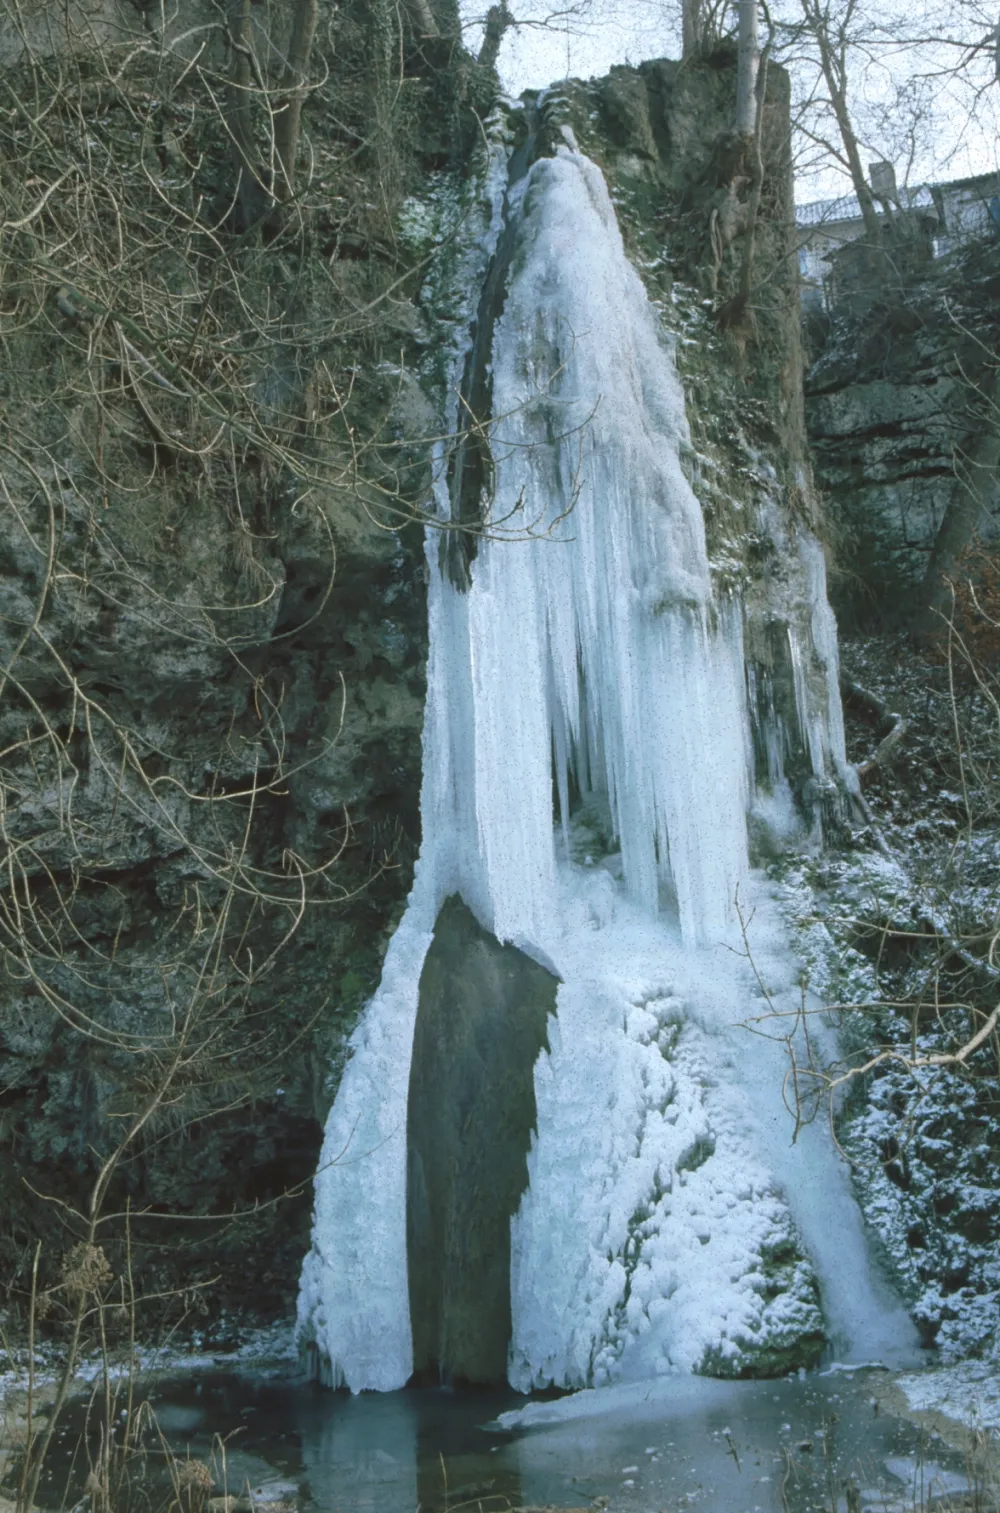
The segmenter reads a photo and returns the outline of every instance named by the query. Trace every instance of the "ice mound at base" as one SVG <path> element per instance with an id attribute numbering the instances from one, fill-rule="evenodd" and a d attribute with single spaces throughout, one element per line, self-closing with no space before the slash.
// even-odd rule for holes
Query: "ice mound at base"
<path id="1" fill-rule="evenodd" d="M 740 1035 L 731 1021 L 750 1007 L 738 964 L 708 950 L 691 952 L 622 897 L 605 871 L 566 877 L 568 927 L 555 957 L 564 977 L 548 1052 L 535 1069 L 539 1131 L 529 1161 L 530 1184 L 512 1227 L 513 1336 L 510 1381 L 523 1390 L 554 1384 L 579 1387 L 676 1371 L 775 1372 L 815 1359 L 825 1338 L 815 1279 L 763 1150 L 767 1145 L 755 1115 L 753 1090 L 740 1087 Z"/>
<path id="2" fill-rule="evenodd" d="M 565 928 L 549 949 L 563 980 L 549 1044 L 536 1066 L 537 1136 L 529 1160 L 530 1183 L 512 1227 L 513 1336 L 509 1380 L 523 1390 L 554 1385 L 580 1387 L 695 1370 L 719 1375 L 776 1374 L 816 1360 L 826 1337 L 842 1359 L 910 1358 L 916 1340 L 910 1322 L 871 1272 L 860 1214 L 824 1120 L 800 1129 L 796 1141 L 781 1091 L 789 1060 L 786 1033 L 802 1003 L 799 975 L 768 887 L 752 877 L 741 898 L 753 960 L 738 933 L 716 947 L 693 950 L 627 898 L 602 866 L 561 868 Z M 813 1053 L 820 1061 L 831 1052 L 830 1035 L 817 1014 L 809 1028 Z M 795 1050 L 801 1062 L 807 1053 L 799 1033 Z"/>
<path id="3" fill-rule="evenodd" d="M 421 969 L 443 899 L 457 891 L 488 930 L 550 963 L 562 980 L 548 1050 L 535 1065 L 537 1132 L 529 1158 L 529 1184 L 512 1225 L 510 1379 L 515 1386 L 580 1386 L 679 1371 L 779 1370 L 815 1355 L 824 1323 L 845 1355 L 908 1339 L 906 1320 L 876 1293 L 845 1169 L 820 1125 L 802 1131 L 794 1148 L 782 1091 L 788 1049 L 740 1022 L 798 1005 L 797 970 L 762 896 L 753 898 L 760 960 L 744 960 L 734 900 L 749 899 L 746 848 L 749 754 L 740 604 L 713 602 L 701 511 L 680 464 L 689 436 L 672 354 L 625 250 L 601 173 L 589 160 L 568 149 L 536 163 L 508 199 L 520 240 L 492 349 L 496 528 L 479 540 L 466 593 L 442 573 L 436 535 L 428 538 L 430 643 L 421 806 L 424 842 L 407 911 L 389 948 L 381 984 L 351 1042 L 351 1056 L 328 1122 L 317 1182 L 312 1248 L 303 1268 L 298 1338 L 316 1349 L 333 1384 L 385 1390 L 403 1386 L 412 1371 L 406 1256 L 406 1129 L 408 1079 Z M 578 800 L 607 814 L 607 845 L 580 854 Z M 758 971 L 773 995 L 761 1004 Z M 561 822 L 553 825 L 553 776 Z"/>

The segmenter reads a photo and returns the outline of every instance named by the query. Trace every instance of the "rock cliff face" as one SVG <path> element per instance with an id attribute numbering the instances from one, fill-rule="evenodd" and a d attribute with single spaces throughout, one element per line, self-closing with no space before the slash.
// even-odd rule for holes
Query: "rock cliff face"
<path id="1" fill-rule="evenodd" d="M 38 1240 L 42 1286 L 58 1281 L 65 1215 L 46 1196 L 86 1213 L 100 1165 L 128 1137 L 105 1198 L 108 1212 L 130 1210 L 136 1272 L 172 1313 L 205 1312 L 198 1289 L 215 1276 L 210 1314 L 288 1312 L 307 1235 L 308 1202 L 300 1188 L 311 1174 L 342 1043 L 369 991 L 407 889 L 420 830 L 417 803 L 426 638 L 421 530 L 407 523 L 427 492 L 432 411 L 406 376 L 425 340 L 404 261 L 385 236 L 403 189 L 439 162 L 456 90 L 414 78 L 406 138 L 390 115 L 375 155 L 361 129 L 381 67 L 365 7 L 342 6 L 328 38 L 330 75 L 310 100 L 310 148 L 325 164 L 323 185 L 302 185 L 301 216 L 257 234 L 233 221 L 233 162 L 223 114 L 229 66 L 225 30 L 212 8 L 187 6 L 168 37 L 137 10 L 112 5 L 38 10 L 24 36 L 3 18 L 5 262 L 0 270 L 3 410 L 0 516 L 0 777 L 3 792 L 0 1014 L 0 1253 L 15 1312 Z M 382 210 L 362 190 L 366 173 L 387 191 Z M 113 1251 L 122 1225 L 110 1220 L 99 1237 Z M 438 69 L 407 47 L 413 74 Z M 29 102 L 46 99 L 44 127 Z"/>
<path id="2" fill-rule="evenodd" d="M 0 1017 L 4 1095 L 2 1200 L 7 1235 L 21 1249 L 46 1219 L 23 1188 L 24 1179 L 75 1202 L 86 1195 L 95 1159 L 133 1100 L 137 1075 L 154 1075 L 138 1053 L 186 1001 L 199 952 L 188 922 L 202 909 L 209 939 L 228 900 L 227 858 L 245 846 L 245 878 L 255 890 L 272 873 L 285 903 L 240 910 L 240 927 L 224 932 L 227 951 L 246 926 L 258 954 L 271 950 L 288 924 L 286 856 L 293 854 L 314 867 L 338 859 L 267 978 L 250 987 L 227 974 L 207 1042 L 127 1172 L 125 1191 L 136 1211 L 189 1215 L 254 1209 L 309 1177 L 330 1093 L 327 1068 L 377 972 L 385 940 L 406 891 L 419 831 L 417 805 L 425 632 L 421 543 L 378 528 L 346 491 L 311 514 L 281 508 L 250 543 L 236 518 L 191 509 L 169 482 L 120 511 L 81 498 L 85 453 L 70 440 L 42 481 L 59 509 L 58 580 L 45 602 L 45 652 L 19 667 L 16 638 L 41 597 L 46 568 L 45 522 L 8 511 L 0 556 L 5 664 L 15 667 L 4 716 L 7 845 L 22 865 L 16 884 L 46 920 L 20 961 L 10 954 Z M 292 1198 L 223 1239 L 215 1227 L 183 1248 L 190 1282 L 231 1266 L 223 1299 L 264 1311 L 288 1305 L 305 1236 L 303 1201 Z M 64 742 L 56 756 L 22 744 L 30 715 Z M 161 1263 L 150 1221 L 135 1220 L 139 1260 L 155 1273 Z M 250 793 L 265 766 L 270 774 L 251 817 L 246 804 L 217 802 L 225 793 Z M 284 779 L 273 785 L 273 722 L 279 708 Z M 177 1258 L 162 1260 L 164 1285 L 176 1280 Z M 12 930 L 15 899 L 8 895 L 5 923 Z M 259 1260 L 247 1277 L 245 1243 Z M 21 482 L 8 470 L 8 503 Z"/>
<path id="3" fill-rule="evenodd" d="M 510 1334 L 510 1225 L 528 1181 L 527 1157 L 537 1118 L 532 1068 L 547 1043 L 547 1019 L 555 1008 L 557 978 L 514 946 L 500 944 L 480 927 L 469 909 L 454 895 L 442 909 L 422 972 L 407 1107 L 407 1249 L 415 1376 L 430 1381 L 502 1382 L 506 1376 Z"/>
<path id="4" fill-rule="evenodd" d="M 926 265 L 907 278 L 894 271 L 868 287 L 854 288 L 833 305 L 828 329 L 812 332 L 820 349 L 806 377 L 806 418 L 816 478 L 826 500 L 840 568 L 832 595 L 843 624 L 872 627 L 913 622 L 941 601 L 943 576 L 952 570 L 972 538 L 993 539 L 1000 505 L 996 471 L 1000 453 L 996 421 L 995 310 L 1000 271 L 996 245 L 987 242 Z"/>

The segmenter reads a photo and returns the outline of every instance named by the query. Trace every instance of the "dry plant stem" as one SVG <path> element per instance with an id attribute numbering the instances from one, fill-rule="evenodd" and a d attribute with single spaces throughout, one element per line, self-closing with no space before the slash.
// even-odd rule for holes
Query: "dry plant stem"
<path id="1" fill-rule="evenodd" d="M 955 1051 L 938 1053 L 924 1056 L 888 1050 L 873 1056 L 863 1064 L 852 1068 L 829 1079 L 828 1086 L 832 1092 L 859 1077 L 863 1077 L 880 1065 L 890 1063 L 898 1064 L 912 1071 L 964 1066 L 972 1055 L 994 1036 L 1000 1021 L 1000 1005 L 992 1010 L 975 1034 Z M 973 1009 L 973 1013 L 981 1012 Z"/>
<path id="2" fill-rule="evenodd" d="M 122 1449 L 123 1463 L 129 1452 L 135 1406 L 135 1375 L 134 1368 L 136 1345 L 136 1300 L 132 1261 L 131 1204 L 128 1204 L 125 1216 L 125 1269 L 124 1273 L 129 1325 L 128 1338 L 127 1398 Z"/>
<path id="3" fill-rule="evenodd" d="M 887 1064 L 898 1065 L 913 1073 L 950 1068 L 964 1068 L 975 1053 L 993 1039 L 997 1052 L 997 1064 L 1000 1069 L 1000 1004 L 988 1014 L 970 1005 L 970 1013 L 984 1021 L 966 1040 L 953 1050 L 922 1055 L 913 1046 L 908 1054 L 896 1049 L 884 1050 L 843 1071 L 825 1070 L 818 1065 L 808 1033 L 808 1012 L 804 987 L 800 1006 L 791 1014 L 776 1009 L 772 997 L 757 968 L 748 936 L 749 919 L 745 916 L 737 895 L 736 908 L 746 957 L 768 1008 L 767 1013 L 746 1023 L 756 1033 L 767 1033 L 754 1027 L 791 1019 L 790 1026 L 766 1037 L 784 1042 L 790 1062 L 784 1089 L 791 1088 L 791 1102 L 786 1097 L 786 1106 L 794 1118 L 793 1144 L 803 1125 L 815 1117 L 818 1094 L 826 1094 L 832 1115 L 835 1097 L 853 1082 L 868 1075 L 878 1067 Z M 965 951 L 959 942 L 943 937 L 951 950 L 962 953 L 968 964 L 999 977 L 998 969 Z M 799 1062 L 794 1044 L 800 1032 L 805 1036 L 806 1063 Z M 880 1004 L 850 1006 L 859 1009 L 884 1007 Z M 810 1089 L 810 1109 L 802 1086 Z"/>
<path id="4" fill-rule="evenodd" d="M 32 1267 L 28 1322 L 28 1378 L 26 1408 L 25 1454 L 19 1488 L 19 1506 L 30 1508 L 30 1499 L 25 1501 L 26 1480 L 31 1459 L 34 1435 L 35 1341 L 35 1329 L 37 1317 L 37 1294 L 38 1272 L 42 1246 L 40 1240 L 36 1245 Z"/>
<path id="5" fill-rule="evenodd" d="M 791 1453 L 787 1447 L 783 1447 L 783 1454 L 785 1463 L 780 1492 L 783 1510 L 787 1513 L 789 1506 L 787 1492 L 789 1482 L 792 1476 L 793 1464 Z"/>
<path id="6" fill-rule="evenodd" d="M 75 1380 L 79 1361 L 80 1342 L 84 1318 L 88 1310 L 87 1294 L 80 1293 L 72 1318 L 64 1368 L 59 1378 L 56 1392 L 45 1431 L 36 1449 L 33 1440 L 25 1456 L 24 1475 L 18 1505 L 18 1513 L 32 1513 L 42 1472 L 63 1409 Z"/>

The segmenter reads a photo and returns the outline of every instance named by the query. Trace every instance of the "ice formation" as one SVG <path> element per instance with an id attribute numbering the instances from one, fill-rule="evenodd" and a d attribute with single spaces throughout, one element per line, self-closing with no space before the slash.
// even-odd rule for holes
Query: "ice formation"
<path id="1" fill-rule="evenodd" d="M 457 890 L 488 929 L 553 965 L 561 980 L 549 1049 L 535 1066 L 538 1128 L 529 1161 L 530 1183 L 512 1227 L 512 1383 L 577 1385 L 705 1367 L 733 1368 L 763 1349 L 774 1355 L 820 1326 L 810 1268 L 797 1245 L 800 1234 L 819 1276 L 828 1328 L 842 1354 L 885 1350 L 907 1339 L 905 1322 L 877 1297 L 846 1175 L 821 1129 L 808 1130 L 793 1149 L 781 1093 L 786 1047 L 738 1026 L 745 1020 L 799 1003 L 796 970 L 759 881 L 748 879 L 746 836 L 750 759 L 739 602 L 713 599 L 701 511 L 680 462 L 689 443 L 682 393 L 668 341 L 624 250 L 608 191 L 596 166 L 569 146 L 537 162 L 509 195 L 505 214 L 518 220 L 518 245 L 504 307 L 492 338 L 494 529 L 478 542 L 467 593 L 440 571 L 437 534 L 428 539 L 430 638 L 422 800 L 423 847 L 407 912 L 389 949 L 380 989 L 364 1014 L 327 1128 L 299 1308 L 299 1338 L 314 1342 L 333 1382 L 385 1390 L 404 1385 L 411 1370 L 406 1258 L 406 1098 L 420 971 L 442 899 Z M 803 687 L 802 737 L 819 772 L 844 763 L 841 727 L 812 710 Z M 836 646 L 820 577 L 814 629 L 835 688 Z M 740 948 L 737 898 L 754 909 L 754 965 L 772 994 L 769 1004 Z"/>

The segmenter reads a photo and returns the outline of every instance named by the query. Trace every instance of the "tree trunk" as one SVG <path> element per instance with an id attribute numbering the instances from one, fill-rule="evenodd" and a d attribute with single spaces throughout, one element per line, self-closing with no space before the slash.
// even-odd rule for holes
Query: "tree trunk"
<path id="1" fill-rule="evenodd" d="M 931 636 L 939 632 L 952 601 L 950 581 L 965 550 L 973 539 L 982 520 L 996 511 L 1000 462 L 1000 439 L 996 424 L 996 406 L 1000 398 L 1000 381 L 989 397 L 990 413 L 984 420 L 979 438 L 971 438 L 967 448 L 956 448 L 954 463 L 956 485 L 931 551 L 923 586 L 922 629 Z"/>
<path id="2" fill-rule="evenodd" d="M 228 12 L 228 28 L 232 59 L 228 124 L 233 144 L 237 175 L 236 197 L 244 227 L 258 220 L 266 208 L 268 195 L 260 176 L 252 128 L 252 100 L 255 84 L 252 60 L 251 21 L 251 0 L 232 0 Z"/>
<path id="3" fill-rule="evenodd" d="M 430 7 L 429 0 L 409 0 L 409 5 L 413 21 L 422 37 L 438 37 L 440 32 Z"/>
<path id="4" fill-rule="evenodd" d="M 279 101 L 275 112 L 274 139 L 277 168 L 275 179 L 275 199 L 288 200 L 294 193 L 295 159 L 300 134 L 302 108 L 307 92 L 310 59 L 318 18 L 318 0 L 297 0 L 292 20 L 282 83 L 284 98 Z"/>
<path id="5" fill-rule="evenodd" d="M 860 207 L 867 237 L 872 245 L 877 246 L 881 243 L 881 223 L 878 216 L 873 195 L 862 166 L 858 143 L 851 123 L 844 90 L 837 87 L 824 66 L 825 74 L 853 183 Z M 821 53 L 830 51 L 821 47 Z"/>
<path id="6" fill-rule="evenodd" d="M 755 89 L 755 119 L 750 170 L 750 194 L 747 207 L 745 239 L 739 286 L 735 295 L 719 312 L 718 319 L 722 325 L 731 325 L 741 320 L 749 304 L 752 281 L 756 233 L 764 176 L 762 141 L 767 85 L 768 63 L 773 40 L 773 26 L 766 45 L 761 53 Z"/>
<path id="7" fill-rule="evenodd" d="M 697 56 L 701 49 L 703 38 L 703 21 L 701 0 L 682 0 L 682 58 L 687 59 Z"/>
<path id="8" fill-rule="evenodd" d="M 846 64 L 842 54 L 838 64 L 825 15 L 807 0 L 803 0 L 803 12 L 808 27 L 816 41 L 822 70 L 850 171 L 855 193 L 858 199 L 867 238 L 871 246 L 881 246 L 881 226 L 872 192 L 862 166 L 859 146 L 851 121 L 847 101 Z"/>
<path id="9" fill-rule="evenodd" d="M 477 61 L 482 67 L 495 70 L 501 44 L 506 31 L 513 22 L 513 17 L 508 8 L 505 0 L 499 4 L 495 4 L 490 7 L 487 17 L 484 38 Z"/>
<path id="10" fill-rule="evenodd" d="M 757 109 L 757 94 L 756 90 L 761 51 L 760 47 L 757 0 L 739 0 L 738 57 L 737 92 L 735 130 L 738 137 L 748 142 L 752 141 L 755 134 Z"/>

